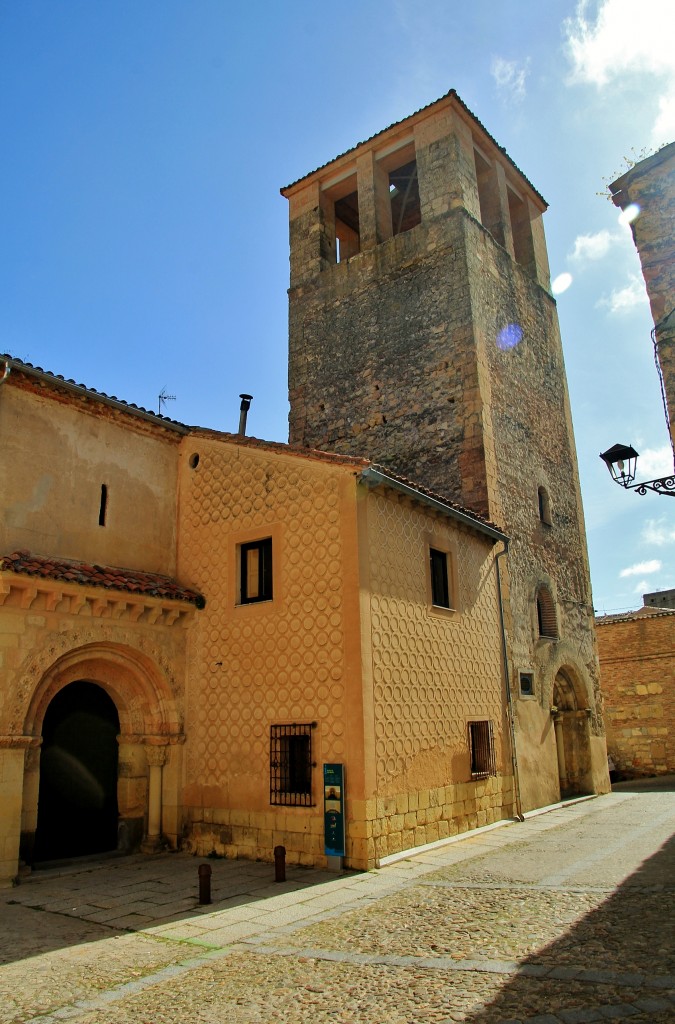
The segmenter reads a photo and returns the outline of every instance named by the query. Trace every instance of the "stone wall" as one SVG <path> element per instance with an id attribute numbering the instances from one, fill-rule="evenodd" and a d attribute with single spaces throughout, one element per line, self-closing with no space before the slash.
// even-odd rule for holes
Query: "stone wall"
<path id="1" fill-rule="evenodd" d="M 658 354 L 665 385 L 672 437 L 675 441 L 675 323 L 675 141 L 639 163 L 610 185 L 613 202 L 622 210 L 634 203 L 639 211 L 631 224 L 634 241 L 639 254 L 656 330 Z"/>
<path id="2" fill-rule="evenodd" d="M 574 678 L 579 707 L 590 708 L 591 788 L 602 791 L 608 788 L 586 541 L 565 372 L 555 303 L 548 290 L 548 268 L 541 216 L 546 205 L 480 126 L 452 105 L 449 111 L 440 100 L 437 109 L 422 111 L 287 189 L 291 220 L 290 359 L 291 441 L 368 457 L 494 520 L 512 539 L 508 556 L 502 563 L 512 689 L 517 696 L 520 671 L 533 673 L 536 702 L 518 707 L 516 716 L 526 773 L 523 788 L 525 809 L 559 798 L 558 771 L 550 720 L 554 684 L 560 671 Z M 413 142 L 419 180 L 421 223 L 398 235 L 381 238 L 371 231 L 355 256 L 336 264 L 328 244 L 321 259 L 314 258 L 322 237 L 330 240 L 329 189 L 322 186 L 347 168 L 348 160 L 378 162 L 407 130 Z M 555 630 L 542 636 L 537 603 L 544 588 Z M 377 181 L 357 176 L 360 202 L 366 209 Z"/>
<path id="3" fill-rule="evenodd" d="M 606 721 L 608 750 L 619 773 L 625 777 L 651 776 L 675 772 L 675 612 L 651 611 L 630 616 L 610 616 L 596 620 Z"/>

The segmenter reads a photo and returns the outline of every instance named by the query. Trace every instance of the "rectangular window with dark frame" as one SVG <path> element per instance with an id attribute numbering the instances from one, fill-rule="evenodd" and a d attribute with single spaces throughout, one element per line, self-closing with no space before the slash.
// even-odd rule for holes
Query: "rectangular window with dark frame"
<path id="1" fill-rule="evenodd" d="M 490 720 L 468 722 L 471 772 L 471 779 L 481 779 L 497 775 L 494 745 L 493 724 Z"/>
<path id="2" fill-rule="evenodd" d="M 312 733 L 315 723 L 275 725 L 270 726 L 270 804 L 304 806 L 312 806 L 312 770 L 314 766 L 312 758 Z"/>
<path id="3" fill-rule="evenodd" d="M 430 547 L 430 569 L 432 604 L 437 607 L 452 608 L 449 582 L 448 563 L 448 553 Z"/>
<path id="4" fill-rule="evenodd" d="M 262 540 L 240 545 L 240 604 L 271 600 L 273 595 L 272 550 L 272 538 Z"/>

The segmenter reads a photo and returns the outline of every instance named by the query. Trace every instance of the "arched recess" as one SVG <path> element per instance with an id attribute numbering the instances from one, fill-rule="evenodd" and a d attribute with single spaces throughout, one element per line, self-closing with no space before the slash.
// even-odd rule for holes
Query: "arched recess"
<path id="1" fill-rule="evenodd" d="M 21 840 L 21 857 L 27 863 L 32 863 L 35 837 L 38 821 L 38 796 L 40 788 L 40 761 L 39 750 L 46 716 L 54 698 L 72 684 L 88 684 L 104 692 L 112 703 L 119 721 L 117 799 L 119 814 L 119 849 L 126 850 L 138 848 L 148 828 L 148 781 L 153 778 L 155 793 L 155 822 L 158 818 L 156 802 L 161 801 L 161 782 L 158 778 L 155 753 L 159 749 L 182 741 L 182 728 L 176 701 L 166 678 L 151 658 L 128 646 L 104 642 L 86 645 L 62 654 L 44 674 L 32 694 L 24 719 L 24 735 L 33 738 L 33 747 L 26 756 L 23 791 Z"/>
<path id="2" fill-rule="evenodd" d="M 561 797 L 593 792 L 592 781 L 590 743 L 590 713 L 583 687 L 573 671 L 566 667 L 561 667 L 557 672 L 553 683 L 552 706 Z"/>

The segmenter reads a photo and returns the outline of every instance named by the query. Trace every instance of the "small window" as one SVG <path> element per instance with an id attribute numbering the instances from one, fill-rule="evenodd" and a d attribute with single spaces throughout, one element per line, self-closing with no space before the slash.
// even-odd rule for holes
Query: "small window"
<path id="1" fill-rule="evenodd" d="M 240 603 L 244 604 L 271 600 L 273 596 L 272 561 L 272 538 L 240 545 Z"/>
<path id="2" fill-rule="evenodd" d="M 537 593 L 536 601 L 538 634 L 540 638 L 547 639 L 558 639 L 558 634 L 555 607 L 551 594 L 546 586 L 541 586 Z"/>
<path id="3" fill-rule="evenodd" d="M 520 683 L 520 695 L 525 697 L 528 696 L 534 696 L 534 681 L 533 674 L 529 672 L 521 672 L 519 677 Z"/>
<path id="4" fill-rule="evenodd" d="M 540 486 L 538 489 L 538 508 L 539 518 L 541 522 L 547 525 L 551 525 L 551 518 L 550 503 L 548 493 L 544 487 Z"/>
<path id="5" fill-rule="evenodd" d="M 100 498 L 99 517 L 98 522 L 99 526 L 105 526 L 106 522 L 108 495 L 108 489 L 106 484 L 102 484 Z"/>
<path id="6" fill-rule="evenodd" d="M 429 548 L 432 603 L 435 607 L 452 608 L 448 567 L 448 554 L 437 549 Z"/>
<path id="7" fill-rule="evenodd" d="M 491 721 L 484 721 L 468 722 L 471 771 L 471 779 L 480 779 L 497 775 L 494 746 L 493 725 Z"/>
<path id="8" fill-rule="evenodd" d="M 270 726 L 270 804 L 282 805 L 312 806 L 312 793 L 311 778 L 314 765 L 312 758 L 312 731 L 317 723 L 274 725 Z"/>

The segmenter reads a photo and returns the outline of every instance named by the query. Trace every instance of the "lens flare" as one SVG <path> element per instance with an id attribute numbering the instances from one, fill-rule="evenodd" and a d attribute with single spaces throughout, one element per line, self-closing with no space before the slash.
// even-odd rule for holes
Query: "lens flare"
<path id="1" fill-rule="evenodd" d="M 618 220 L 621 225 L 629 225 L 638 217 L 641 211 L 639 205 L 635 203 L 631 203 L 624 209 L 623 209 L 619 215 Z"/>
<path id="2" fill-rule="evenodd" d="M 564 293 L 571 285 L 573 281 L 572 275 L 568 272 L 563 272 L 554 279 L 551 284 L 551 290 L 554 295 L 558 295 Z"/>
<path id="3" fill-rule="evenodd" d="M 498 348 L 502 350 L 508 350 L 514 348 L 521 340 L 523 336 L 523 331 L 519 324 L 511 323 L 500 330 L 497 336 L 496 343 Z"/>

